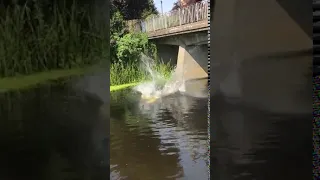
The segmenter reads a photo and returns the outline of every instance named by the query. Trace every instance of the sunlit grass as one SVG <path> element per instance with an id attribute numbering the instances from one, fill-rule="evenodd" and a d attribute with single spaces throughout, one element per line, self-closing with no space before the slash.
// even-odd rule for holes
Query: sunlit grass
<path id="1" fill-rule="evenodd" d="M 130 87 L 130 85 L 141 82 L 151 80 L 152 77 L 150 75 L 145 69 L 141 68 L 141 66 L 133 64 L 124 65 L 115 63 L 110 65 L 110 85 L 115 87 L 117 85 L 124 85 L 120 87 Z M 158 62 L 160 63 L 156 63 L 153 70 L 154 70 L 158 73 L 164 78 L 169 78 L 172 72 L 173 68 L 169 63 Z M 125 85 L 127 84 L 128 86 Z"/>
<path id="2" fill-rule="evenodd" d="M 13 77 L 0 78 L 0 92 L 4 92 L 12 90 L 22 89 L 31 87 L 35 86 L 39 84 L 45 83 L 51 80 L 61 79 L 70 77 L 75 76 L 80 76 L 85 74 L 91 72 L 95 71 L 95 68 L 91 67 L 93 68 L 77 68 L 65 70 L 56 70 L 37 73 L 30 75 L 17 76 Z"/>
<path id="3" fill-rule="evenodd" d="M 135 82 L 137 83 L 131 83 L 119 85 L 110 86 L 110 92 L 116 91 L 131 87 L 136 85 L 139 83 Z"/>

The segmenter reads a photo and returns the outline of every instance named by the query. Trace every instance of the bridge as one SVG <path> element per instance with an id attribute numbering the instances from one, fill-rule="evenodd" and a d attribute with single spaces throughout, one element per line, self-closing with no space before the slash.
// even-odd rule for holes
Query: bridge
<path id="1" fill-rule="evenodd" d="M 185 80 L 202 79 L 208 77 L 208 32 L 209 28 L 208 23 L 208 1 L 202 1 L 174 11 L 167 13 L 149 17 L 141 22 L 142 26 L 141 29 L 148 34 L 149 39 L 153 41 L 157 46 L 159 58 L 166 62 L 170 60 L 174 65 L 177 65 L 176 74 L 179 74 Z"/>
<path id="2" fill-rule="evenodd" d="M 262 0 L 258 1 L 250 0 L 215 0 L 211 9 L 209 21 L 212 34 L 208 35 L 208 5 L 207 1 L 165 14 L 150 17 L 143 21 L 141 29 L 148 34 L 149 38 L 157 44 L 159 57 L 164 60 L 172 60 L 174 65 L 177 65 L 177 72 L 187 80 L 207 77 L 208 73 L 208 44 L 210 55 L 211 89 L 217 90 L 227 96 L 233 97 L 246 96 L 247 101 L 254 102 L 268 93 L 265 81 L 272 82 L 278 99 L 283 99 L 282 103 L 277 103 L 269 106 L 282 111 L 291 106 L 284 102 L 294 99 L 281 95 L 287 91 L 286 95 L 297 93 L 288 87 L 295 85 L 294 79 L 301 79 L 312 65 L 311 53 L 312 49 L 312 18 L 310 18 L 311 4 L 301 0 Z M 263 72 L 271 73 L 267 77 L 261 76 Z M 285 82 L 291 86 L 283 87 Z M 267 97 L 265 107 L 269 102 Z M 248 86 L 255 83 L 255 87 Z"/>

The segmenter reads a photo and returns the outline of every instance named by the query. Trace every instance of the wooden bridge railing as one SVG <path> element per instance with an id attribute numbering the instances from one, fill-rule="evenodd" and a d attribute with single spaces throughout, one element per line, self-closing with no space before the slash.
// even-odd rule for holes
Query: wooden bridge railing
<path id="1" fill-rule="evenodd" d="M 151 32 L 163 29 L 175 27 L 200 21 L 205 20 L 208 18 L 208 3 L 207 1 L 203 1 L 194 4 L 174 11 L 164 14 L 149 17 L 141 22 L 141 28 L 143 32 Z"/>

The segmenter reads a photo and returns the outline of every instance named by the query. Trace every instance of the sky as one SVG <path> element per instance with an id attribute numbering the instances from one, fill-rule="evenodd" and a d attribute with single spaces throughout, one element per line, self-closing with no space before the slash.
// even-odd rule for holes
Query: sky
<path id="1" fill-rule="evenodd" d="M 177 0 L 162 0 L 163 11 L 164 13 L 168 12 L 172 9 L 173 5 L 173 3 Z M 161 0 L 154 0 L 155 5 L 159 13 L 161 13 Z"/>

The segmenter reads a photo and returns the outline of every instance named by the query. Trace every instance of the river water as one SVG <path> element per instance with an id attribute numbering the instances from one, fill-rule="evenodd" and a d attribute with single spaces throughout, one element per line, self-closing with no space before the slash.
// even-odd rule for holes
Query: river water
<path id="1" fill-rule="evenodd" d="M 17 180 L 29 178 L 37 180 L 75 179 L 107 179 L 118 180 L 122 179 L 135 180 L 158 180 L 169 179 L 204 180 L 208 179 L 208 147 L 207 98 L 197 98 L 189 94 L 175 93 L 152 102 L 148 102 L 141 99 L 140 94 L 130 90 L 111 93 L 111 100 L 108 104 L 108 94 L 105 80 L 106 72 L 72 81 L 53 81 L 43 85 L 28 89 L 0 94 L 0 179 L 9 180 Z M 312 115 L 308 113 L 274 113 L 215 94 L 211 99 L 211 171 L 210 176 L 214 179 L 230 180 L 234 179 L 245 180 L 259 180 L 312 179 Z"/>
<path id="2" fill-rule="evenodd" d="M 279 180 L 288 179 L 292 180 L 313 179 L 312 172 L 312 114 L 301 114 L 273 113 L 259 109 L 256 107 L 234 102 L 221 96 L 211 98 L 212 103 L 211 112 L 212 119 L 211 124 L 211 158 L 210 163 L 212 167 L 211 178 L 219 180 Z"/>
<path id="3" fill-rule="evenodd" d="M 108 179 L 127 179 L 131 180 L 140 179 L 146 180 L 151 179 L 208 179 L 208 152 L 207 99 L 199 98 L 175 93 L 151 103 L 141 100 L 140 94 L 131 90 L 112 93 L 110 104 L 108 100 L 108 84 L 105 79 L 108 73 L 95 73 L 95 74 L 63 80 L 49 81 L 48 83 L 27 89 L 12 91 L 0 94 L 0 179 L 11 180 L 17 180 L 29 178 L 37 180 L 78 179 L 91 179 L 95 180 Z"/>
<path id="4" fill-rule="evenodd" d="M 109 124 L 108 119 L 105 113 L 108 113 L 108 108 L 104 108 L 105 104 L 105 98 L 108 94 L 108 85 L 105 81 L 106 73 L 99 73 L 96 75 L 92 75 L 82 78 L 72 78 L 72 80 L 63 80 L 51 81 L 45 84 L 27 89 L 8 92 L 0 94 L 0 179 L 7 180 L 20 180 L 24 179 L 45 180 L 49 180 L 68 179 L 73 180 L 92 179 L 96 180 L 105 179 L 109 179 L 109 162 L 108 132 Z"/>
<path id="5" fill-rule="evenodd" d="M 189 96 L 178 93 L 172 94 L 168 96 L 151 103 L 141 99 L 139 94 L 129 91 L 124 91 L 112 94 L 111 107 L 111 117 L 110 128 L 111 132 L 110 147 L 111 179 L 117 180 L 122 179 L 138 180 L 142 179 L 146 180 L 181 179 L 208 179 L 208 146 L 207 99 L 202 99 Z"/>

